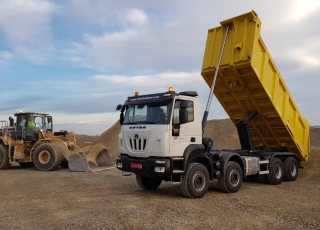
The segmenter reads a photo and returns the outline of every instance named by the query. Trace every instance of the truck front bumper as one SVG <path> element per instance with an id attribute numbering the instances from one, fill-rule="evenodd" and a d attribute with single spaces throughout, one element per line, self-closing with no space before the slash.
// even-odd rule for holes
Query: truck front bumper
<path id="1" fill-rule="evenodd" d="M 171 159 L 169 158 L 150 157 L 148 158 L 132 158 L 127 155 L 119 155 L 116 162 L 116 167 L 120 170 L 128 172 L 131 172 L 140 175 L 145 175 L 151 177 L 166 176 L 170 176 L 172 172 L 171 167 Z"/>

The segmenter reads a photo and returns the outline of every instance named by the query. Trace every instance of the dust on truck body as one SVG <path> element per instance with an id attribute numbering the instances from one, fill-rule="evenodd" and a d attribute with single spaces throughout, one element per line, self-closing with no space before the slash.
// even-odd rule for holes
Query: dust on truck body
<path id="1" fill-rule="evenodd" d="M 221 26 L 209 30 L 205 51 L 201 75 L 211 88 L 206 110 L 201 121 L 200 104 L 197 93 L 193 91 L 188 91 L 177 93 L 172 90 L 164 93 L 128 97 L 124 105 L 120 105 L 116 108 L 121 111 L 120 120 L 122 127 L 119 137 L 119 149 L 120 153 L 116 165 L 119 170 L 136 174 L 136 179 L 139 186 L 145 189 L 155 189 L 164 181 L 181 182 L 180 187 L 183 194 L 188 197 L 199 198 L 205 194 L 209 185 L 209 181 L 217 179 L 221 190 L 228 193 L 239 191 L 243 178 L 255 175 L 264 183 L 279 185 L 283 180 L 290 181 L 296 180 L 301 162 L 308 160 L 309 148 L 309 124 L 301 115 L 289 91 L 260 36 L 261 22 L 256 13 L 253 11 L 222 22 Z M 211 150 L 213 143 L 211 139 L 202 137 L 213 93 L 215 95 L 237 128 L 242 149 L 236 150 Z"/>

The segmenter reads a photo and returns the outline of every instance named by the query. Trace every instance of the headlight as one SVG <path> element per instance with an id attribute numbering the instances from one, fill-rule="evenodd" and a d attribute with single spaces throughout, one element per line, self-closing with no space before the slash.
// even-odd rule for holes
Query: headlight
<path id="1" fill-rule="evenodd" d="M 116 168 L 122 168 L 123 166 L 124 165 L 120 162 L 117 162 L 116 166 L 118 167 Z"/>

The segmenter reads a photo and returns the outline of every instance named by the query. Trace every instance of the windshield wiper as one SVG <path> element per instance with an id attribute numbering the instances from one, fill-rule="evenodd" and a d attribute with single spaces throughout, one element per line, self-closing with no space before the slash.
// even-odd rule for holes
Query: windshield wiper
<path id="1" fill-rule="evenodd" d="M 136 122 L 130 122 L 128 123 L 123 123 L 126 124 L 140 124 Z"/>

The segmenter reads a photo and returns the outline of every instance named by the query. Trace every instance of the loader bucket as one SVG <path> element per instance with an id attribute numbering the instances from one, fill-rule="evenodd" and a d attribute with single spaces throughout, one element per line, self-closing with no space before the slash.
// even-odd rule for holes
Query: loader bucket
<path id="1" fill-rule="evenodd" d="M 114 168 L 114 165 L 110 155 L 105 147 L 99 142 L 86 142 L 70 154 L 70 157 L 68 163 L 70 170 L 75 171 L 89 171 L 94 172 Z"/>
<path id="2" fill-rule="evenodd" d="M 74 148 L 69 152 L 70 154 L 68 158 L 66 156 L 66 158 L 68 161 L 68 166 L 71 171 L 78 172 L 84 172 L 88 171 L 89 164 L 84 154 L 79 146 L 74 146 Z"/>

